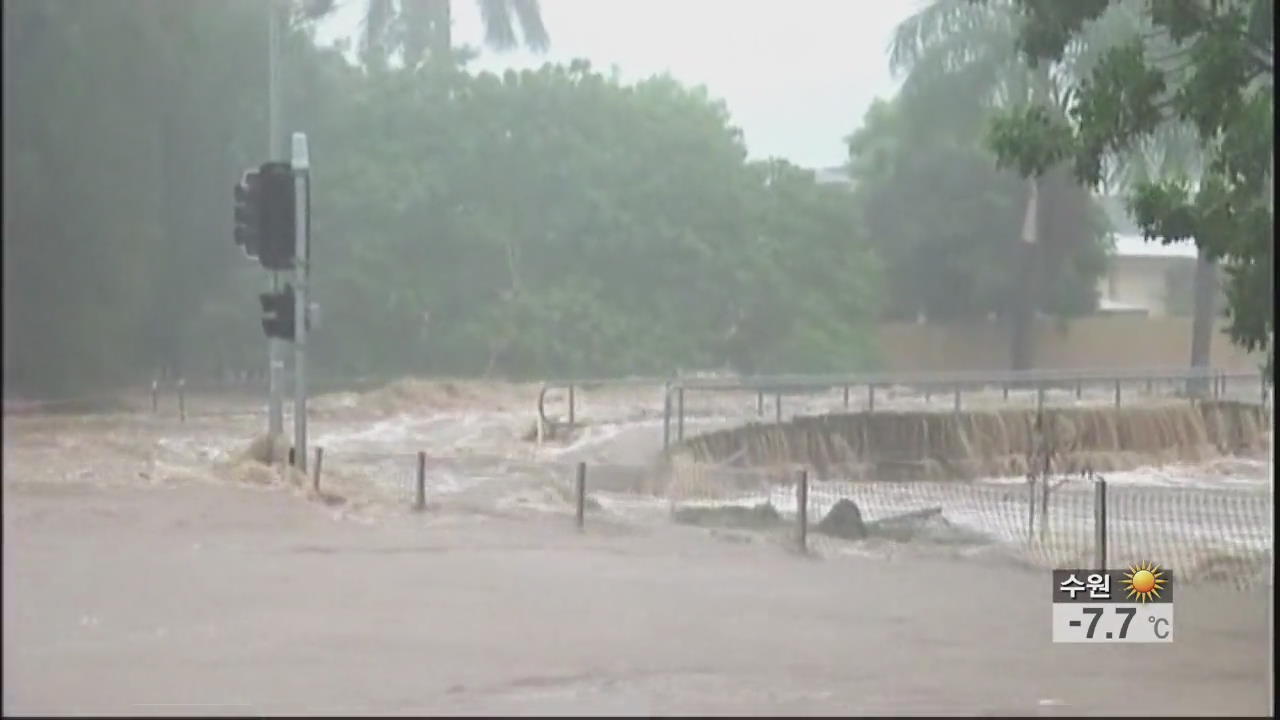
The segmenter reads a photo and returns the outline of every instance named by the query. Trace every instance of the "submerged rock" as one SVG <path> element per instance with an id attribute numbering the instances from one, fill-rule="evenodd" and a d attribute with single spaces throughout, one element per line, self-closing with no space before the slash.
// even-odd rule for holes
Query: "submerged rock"
<path id="1" fill-rule="evenodd" d="M 863 521 L 861 512 L 856 503 L 848 499 L 840 499 L 814 528 L 816 532 L 845 539 L 856 540 L 865 538 L 868 534 L 867 528 Z"/>

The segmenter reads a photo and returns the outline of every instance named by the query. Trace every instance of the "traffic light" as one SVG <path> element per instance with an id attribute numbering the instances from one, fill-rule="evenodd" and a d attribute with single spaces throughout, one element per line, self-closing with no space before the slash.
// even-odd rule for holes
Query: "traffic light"
<path id="1" fill-rule="evenodd" d="M 245 254 L 251 258 L 257 258 L 260 251 L 260 215 L 261 201 L 259 175 L 257 170 L 246 170 L 233 189 L 235 226 L 234 237 L 236 245 L 241 247 Z"/>
<path id="2" fill-rule="evenodd" d="M 294 177 L 291 165 L 286 162 L 267 162 L 259 168 L 261 234 L 259 258 L 264 267 L 271 270 L 288 270 L 293 268 L 296 243 L 296 207 Z"/>
<path id="3" fill-rule="evenodd" d="M 270 338 L 275 338 L 291 341 L 295 339 L 295 294 L 291 284 L 286 284 L 282 292 L 274 293 L 263 293 L 259 295 L 264 315 L 262 322 L 262 326 L 266 335 Z"/>

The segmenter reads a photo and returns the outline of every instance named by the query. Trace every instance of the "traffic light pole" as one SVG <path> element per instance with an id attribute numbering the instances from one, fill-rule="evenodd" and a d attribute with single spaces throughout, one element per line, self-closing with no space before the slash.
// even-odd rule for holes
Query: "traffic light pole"
<path id="1" fill-rule="evenodd" d="M 279 5 L 275 2 L 267 2 L 266 6 L 268 17 L 268 159 L 275 160 L 281 157 L 281 140 L 278 90 L 279 46 Z M 283 381 L 286 355 L 284 340 L 268 337 L 268 354 L 269 434 L 283 435 Z M 280 291 L 279 274 L 273 270 L 270 274 L 270 289 L 273 294 Z"/>
<path id="2" fill-rule="evenodd" d="M 295 349 L 294 382 L 295 398 L 294 421 L 295 437 L 294 448 L 295 467 L 305 473 L 307 461 L 306 420 L 306 401 L 307 397 L 306 368 L 308 289 L 309 266 L 308 262 L 309 218 L 308 188 L 309 182 L 309 157 L 306 133 L 294 132 L 292 138 L 292 164 L 295 180 L 295 232 L 296 236 L 294 268 L 295 302 Z"/>

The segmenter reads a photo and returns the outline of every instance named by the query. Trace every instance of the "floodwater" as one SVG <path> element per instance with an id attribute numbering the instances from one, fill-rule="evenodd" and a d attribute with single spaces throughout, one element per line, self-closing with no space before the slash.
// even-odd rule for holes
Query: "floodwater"
<path id="1" fill-rule="evenodd" d="M 312 402 L 310 445 L 323 448 L 319 497 L 306 481 L 235 461 L 266 423 L 258 400 L 238 397 L 187 397 L 187 421 L 179 422 L 172 398 L 162 398 L 160 412 L 4 418 L 4 711 L 10 713 L 245 714 L 546 714 L 960 714 L 1263 713 L 1269 708 L 1270 586 L 1202 585 L 1178 592 L 1180 632 L 1174 645 L 1092 648 L 1049 644 L 1046 572 L 1028 557 L 1006 552 L 1027 534 L 1028 499 L 1019 479 L 977 483 L 981 488 L 814 483 L 808 513 L 816 520 L 838 496 L 853 494 L 869 520 L 918 507 L 943 506 L 943 523 L 925 526 L 917 542 L 847 544 L 818 538 L 806 559 L 789 550 L 786 534 L 716 532 L 672 523 L 669 498 L 634 492 L 663 443 L 660 389 L 578 392 L 577 417 L 585 427 L 570 440 L 532 441 L 537 388 L 497 383 L 405 383 L 376 392 L 325 396 Z M 1178 514 L 1208 506 L 1215 535 L 1270 553 L 1271 535 L 1252 528 L 1261 506 L 1270 514 L 1269 466 L 1258 458 L 1231 458 L 1198 467 L 1151 468 L 1107 477 L 1117 493 L 1144 488 L 1206 493 L 1243 488 L 1266 498 L 1264 505 L 1172 502 Z M 686 397 L 685 435 L 756 419 L 755 395 Z M 1067 550 L 1089 556 L 1088 494 L 1065 486 L 1050 502 L 1049 536 L 1074 527 Z M 576 463 L 587 462 L 592 498 L 585 534 L 573 532 L 571 484 Z M 729 500 L 748 504 L 768 500 L 787 515 L 797 512 L 792 489 L 782 486 Z M 835 397 L 784 398 L 784 415 L 841 408 Z M 424 453 L 427 512 L 411 512 L 420 453 Z M 922 397 L 880 394 L 875 407 L 926 405 Z M 1156 538 L 1195 539 L 1183 532 L 1131 536 L 1131 543 Z M 563 415 L 562 396 L 549 403 L 548 414 Z M 966 402 L 1003 402 L 998 393 Z"/>

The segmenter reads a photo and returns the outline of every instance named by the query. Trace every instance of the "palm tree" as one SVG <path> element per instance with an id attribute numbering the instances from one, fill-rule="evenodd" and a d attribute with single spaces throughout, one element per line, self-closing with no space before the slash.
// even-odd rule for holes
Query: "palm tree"
<path id="1" fill-rule="evenodd" d="M 1066 121 L 1070 87 L 1087 76 L 1108 48 L 1139 35 L 1156 52 L 1173 46 L 1153 31 L 1135 0 L 1116 2 L 1067 46 L 1061 60 L 1031 68 L 1018 50 L 1018 38 L 1023 19 L 1014 0 L 935 0 L 898 25 L 889 47 L 891 71 L 905 76 L 902 92 L 908 98 L 943 98 L 942 103 L 962 97 L 973 98 L 982 109 L 1033 104 L 1047 108 Z M 1083 239 L 1089 194 L 1071 179 L 1069 170 L 1064 164 L 1028 182 L 1028 214 L 1035 214 L 1036 243 L 1022 247 L 1020 286 L 1011 299 L 1011 364 L 1014 370 L 1030 368 L 1032 359 L 1031 332 L 1037 289 L 1051 285 L 1043 273 L 1055 273 L 1065 250 Z M 1152 140 L 1122 156 L 1108 158 L 1108 181 L 1111 186 L 1127 187 L 1152 173 L 1164 173 L 1174 168 L 1198 173 L 1200 160 L 1193 129 L 1172 124 Z M 953 117 L 953 107 L 935 107 Z"/>
<path id="2" fill-rule="evenodd" d="M 428 58 L 447 58 L 453 51 L 451 27 L 452 19 L 452 0 L 360 0 L 364 5 L 361 56 L 366 65 L 381 66 L 398 51 L 405 65 L 411 67 Z M 542 21 L 539 0 L 476 0 L 485 31 L 485 45 L 496 50 L 507 50 L 522 45 L 539 52 L 546 51 L 551 40 Z M 326 15 L 335 9 L 343 0 L 305 0 L 301 11 L 305 17 L 314 18 Z"/>

